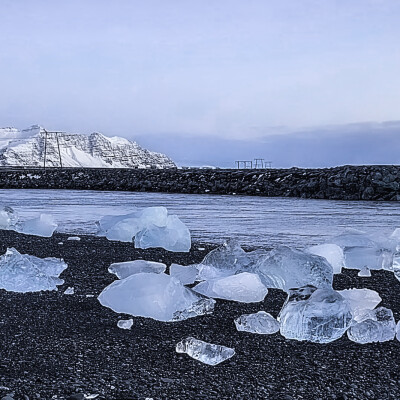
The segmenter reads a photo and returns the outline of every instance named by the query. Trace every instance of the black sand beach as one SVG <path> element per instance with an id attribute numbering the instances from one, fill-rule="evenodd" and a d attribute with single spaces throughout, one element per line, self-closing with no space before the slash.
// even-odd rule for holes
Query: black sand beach
<path id="1" fill-rule="evenodd" d="M 171 253 L 160 249 L 138 250 L 132 244 L 111 242 L 103 238 L 81 235 L 81 241 L 67 241 L 68 234 L 55 234 L 51 239 L 27 236 L 7 231 L 0 231 L 1 254 L 9 247 L 14 247 L 20 252 L 41 257 L 62 257 L 69 265 L 61 276 L 66 282 L 58 291 L 29 294 L 19 294 L 0 290 L 0 398 L 11 393 L 14 399 L 80 399 L 85 394 L 99 394 L 98 399 L 287 399 L 400 399 L 400 343 L 396 340 L 384 343 L 358 345 L 344 337 L 332 343 L 324 345 L 287 340 L 278 333 L 266 336 L 237 332 L 232 320 L 242 314 L 265 310 L 276 317 L 286 297 L 282 291 L 271 290 L 263 303 L 245 304 L 218 300 L 213 314 L 175 323 L 165 323 L 143 318 L 135 318 L 131 331 L 119 329 L 116 321 L 130 316 L 115 313 L 99 304 L 96 297 L 115 277 L 106 270 L 112 262 L 125 261 L 140 258 L 163 262 L 168 265 L 173 262 L 185 265 L 200 261 L 213 246 L 194 242 L 190 253 Z M 388 271 L 372 271 L 372 278 L 359 278 L 356 271 L 348 270 L 343 274 L 335 277 L 334 289 L 366 287 L 378 291 L 383 299 L 381 305 L 393 309 L 396 321 L 400 319 L 400 283 Z M 215 367 L 205 365 L 175 351 L 176 343 L 187 336 L 235 348 L 236 356 Z M 75 295 L 62 295 L 69 285 L 75 288 Z"/>

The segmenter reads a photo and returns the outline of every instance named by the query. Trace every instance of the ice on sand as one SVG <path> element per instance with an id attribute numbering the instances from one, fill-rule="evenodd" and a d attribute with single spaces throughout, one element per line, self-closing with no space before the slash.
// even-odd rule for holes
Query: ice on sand
<path id="1" fill-rule="evenodd" d="M 5 206 L 1 209 L 0 214 L 0 229 L 11 230 L 9 229 L 14 229 L 19 217 L 18 218 L 18 213 L 10 207 L 9 206 Z"/>
<path id="2" fill-rule="evenodd" d="M 115 281 L 103 290 L 98 299 L 102 305 L 111 308 L 114 312 L 129 314 L 135 316 L 140 316 L 147 317 L 162 321 L 177 321 L 212 312 L 215 302 L 213 299 L 205 299 L 199 296 L 191 290 L 182 285 L 178 280 L 163 273 L 158 274 L 152 273 L 139 273 L 130 276 L 124 279 Z"/>
<path id="3" fill-rule="evenodd" d="M 119 320 L 117 324 L 118 327 L 122 329 L 130 330 L 133 325 L 133 319 L 130 319 L 126 320 Z"/>
<path id="4" fill-rule="evenodd" d="M 270 314 L 264 311 L 260 311 L 253 314 L 243 314 L 238 318 L 234 320 L 237 331 L 243 331 L 252 333 L 263 334 L 272 334 L 278 332 L 280 328 L 279 322 Z"/>
<path id="5" fill-rule="evenodd" d="M 333 268 L 325 258 L 312 254 L 284 246 L 279 246 L 263 256 L 258 257 L 258 259 L 252 267 L 252 270 L 259 275 L 265 286 L 269 288 L 276 288 L 281 289 L 287 292 L 292 288 L 296 288 L 308 285 L 312 285 L 319 288 L 331 288 L 333 279 Z"/>
<path id="6" fill-rule="evenodd" d="M 362 344 L 376 342 L 385 342 L 394 339 L 396 332 L 396 324 L 391 310 L 383 307 L 372 310 L 367 310 L 363 316 L 355 324 L 354 322 L 347 332 L 348 338 L 353 341 Z"/>
<path id="7" fill-rule="evenodd" d="M 197 278 L 198 272 L 197 265 L 182 266 L 178 264 L 171 264 L 170 267 L 170 275 L 174 277 L 179 280 L 182 284 L 186 285 L 187 284 L 191 284 L 195 282 Z"/>
<path id="8" fill-rule="evenodd" d="M 193 290 L 208 297 L 225 299 L 226 300 L 230 300 L 247 303 L 262 301 L 268 292 L 268 290 L 261 281 L 258 275 L 245 272 L 234 275 L 214 279 L 202 282 L 195 286 Z"/>
<path id="9" fill-rule="evenodd" d="M 325 258 L 332 266 L 334 274 L 340 274 L 343 267 L 345 263 L 344 254 L 342 248 L 335 244 L 322 244 L 320 245 L 313 246 L 307 249 L 308 252 Z"/>
<path id="10" fill-rule="evenodd" d="M 162 263 L 144 260 L 133 260 L 135 261 L 130 261 L 111 264 L 107 271 L 114 274 L 120 279 L 126 278 L 131 275 L 139 273 L 163 273 L 166 269 L 166 265 Z"/>
<path id="11" fill-rule="evenodd" d="M 185 353 L 194 359 L 206 364 L 214 366 L 234 356 L 235 350 L 231 348 L 220 345 L 208 343 L 194 338 L 193 337 L 189 337 L 179 342 L 176 346 L 176 351 L 179 353 Z"/>
<path id="12" fill-rule="evenodd" d="M 74 292 L 74 288 L 72 287 L 68 287 L 64 292 L 65 295 L 72 295 L 76 292 Z"/>
<path id="13" fill-rule="evenodd" d="M 358 276 L 361 277 L 371 277 L 371 272 L 368 267 L 366 267 L 362 268 L 358 273 Z"/>
<path id="14" fill-rule="evenodd" d="M 396 326 L 396 339 L 400 341 L 400 322 L 399 320 Z"/>
<path id="15" fill-rule="evenodd" d="M 351 309 L 346 299 L 337 292 L 332 289 L 318 289 L 312 286 L 307 286 L 290 290 L 289 295 L 279 315 L 278 319 L 280 322 L 280 332 L 284 337 L 301 341 L 305 340 L 320 343 L 326 343 L 331 342 L 341 337 L 350 326 L 352 319 Z"/>
<path id="16" fill-rule="evenodd" d="M 34 256 L 20 254 L 16 249 L 10 248 L 0 258 L 0 287 L 8 291 L 21 292 L 33 292 L 45 290 L 57 290 L 57 285 L 63 285 L 64 281 L 58 277 L 67 267 L 62 259 L 50 258 L 46 258 L 42 259 Z"/>
<path id="17" fill-rule="evenodd" d="M 366 312 L 373 309 L 380 303 L 382 299 L 376 291 L 364 288 L 365 289 L 346 289 L 337 292 L 340 294 L 346 299 L 349 304 L 352 315 L 355 321 L 359 321 Z"/>
<path id="18" fill-rule="evenodd" d="M 166 207 L 149 207 L 129 214 L 117 216 L 105 216 L 97 223 L 99 227 L 98 235 L 105 236 L 110 240 L 124 241 L 131 242 L 134 240 L 136 248 L 162 247 L 170 251 L 181 252 L 186 252 L 190 250 L 191 244 L 191 238 L 189 230 L 181 220 L 175 215 L 168 215 Z"/>
<path id="19" fill-rule="evenodd" d="M 27 234 L 46 237 L 51 237 L 53 233 L 56 229 L 58 225 L 54 221 L 53 216 L 48 214 L 40 214 L 40 216 L 23 222 L 18 223 L 16 228 L 17 232 Z"/>

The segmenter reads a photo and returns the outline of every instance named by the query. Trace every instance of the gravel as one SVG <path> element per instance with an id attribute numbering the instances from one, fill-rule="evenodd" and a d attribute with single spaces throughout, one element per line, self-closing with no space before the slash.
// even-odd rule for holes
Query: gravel
<path id="1" fill-rule="evenodd" d="M 359 345 L 348 340 L 346 336 L 332 343 L 324 345 L 287 340 L 278 334 L 258 335 L 236 331 L 233 319 L 242 314 L 265 310 L 276 317 L 286 297 L 280 290 L 270 290 L 263 303 L 245 304 L 218 300 L 213 314 L 175 323 L 167 323 L 136 317 L 131 330 L 123 330 L 117 327 L 118 319 L 129 319 L 129 315 L 115 313 L 99 304 L 96 296 L 116 278 L 106 270 L 111 263 L 143 258 L 149 260 L 186 265 L 200 261 L 214 246 L 203 243 L 194 243 L 190 253 L 172 253 L 159 249 L 140 250 L 127 243 L 111 242 L 103 238 L 82 235 L 80 241 L 67 241 L 68 235 L 56 234 L 51 238 L 34 237 L 0 230 L 1 254 L 9 247 L 14 247 L 20 252 L 41 257 L 62 257 L 69 265 L 61 276 L 65 281 L 58 291 L 23 294 L 0 291 L 0 399 L 7 396 L 13 399 L 81 399 L 83 395 L 99 394 L 98 399 L 232 399 L 400 399 L 400 343 L 396 340 L 384 343 Z M 367 287 L 378 291 L 383 299 L 381 305 L 393 309 L 396 320 L 400 319 L 400 283 L 388 271 L 372 271 L 372 278 L 358 277 L 356 271 L 348 270 L 333 281 L 335 289 Z M 175 344 L 187 336 L 235 348 L 236 356 L 215 367 L 207 366 L 175 351 Z M 62 295 L 68 286 L 75 287 L 75 295 Z"/>

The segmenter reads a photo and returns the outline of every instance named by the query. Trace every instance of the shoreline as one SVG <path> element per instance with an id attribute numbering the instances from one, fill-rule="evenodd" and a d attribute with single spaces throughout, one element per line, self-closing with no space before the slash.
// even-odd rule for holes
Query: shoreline
<path id="1" fill-rule="evenodd" d="M 198 262 L 216 245 L 193 242 L 190 253 L 173 253 L 160 249 L 137 250 L 131 243 L 111 242 L 104 238 L 88 235 L 72 235 L 56 233 L 50 238 L 29 236 L 10 231 L 0 231 L 1 255 L 9 247 L 15 247 L 19 252 L 42 257 L 61 257 L 69 266 L 60 276 L 65 282 L 58 291 L 22 294 L 0 290 L 0 373 L 0 386 L 10 390 L 0 389 L 0 396 L 15 392 L 14 399 L 50 399 L 57 394 L 57 399 L 65 399 L 74 394 L 99 394 L 98 399 L 186 399 L 358 399 L 391 399 L 400 398 L 399 364 L 400 342 L 395 340 L 389 342 L 359 345 L 350 341 L 346 335 L 334 342 L 325 345 L 287 340 L 279 334 L 257 335 L 237 331 L 232 320 L 242 314 L 264 310 L 276 317 L 286 297 L 282 291 L 271 289 L 263 302 L 247 304 L 218 300 L 213 314 L 172 323 L 165 323 L 135 316 L 131 331 L 117 328 L 117 321 L 131 316 L 118 314 L 100 305 L 96 296 L 116 278 L 106 270 L 110 264 L 139 258 L 163 262 L 169 266 L 172 262 L 184 265 Z M 400 319 L 400 284 L 389 271 L 372 271 L 372 278 L 358 277 L 355 270 L 346 270 L 343 274 L 334 277 L 334 288 L 338 290 L 354 287 L 376 289 L 382 298 L 381 306 L 392 308 L 396 321 Z M 236 356 L 214 367 L 203 364 L 175 351 L 176 343 L 189 335 L 205 341 L 235 348 Z M 75 295 L 62 295 L 68 286 L 75 287 Z M 67 241 L 68 236 L 80 236 L 81 241 Z"/>

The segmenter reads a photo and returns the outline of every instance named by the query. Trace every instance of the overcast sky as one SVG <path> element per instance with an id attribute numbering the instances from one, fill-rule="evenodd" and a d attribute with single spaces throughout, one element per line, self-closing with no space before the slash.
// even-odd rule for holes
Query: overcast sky
<path id="1" fill-rule="evenodd" d="M 177 136 L 217 139 L 247 139 L 277 135 L 323 125 L 337 125 L 355 122 L 400 120 L 400 0 L 169 0 L 76 0 L 60 1 L 38 0 L 0 0 L 0 126 L 14 126 L 21 128 L 37 123 L 52 129 L 88 133 L 95 131 L 132 138 L 141 137 L 167 140 Z"/>

